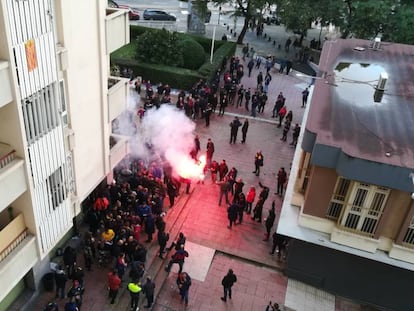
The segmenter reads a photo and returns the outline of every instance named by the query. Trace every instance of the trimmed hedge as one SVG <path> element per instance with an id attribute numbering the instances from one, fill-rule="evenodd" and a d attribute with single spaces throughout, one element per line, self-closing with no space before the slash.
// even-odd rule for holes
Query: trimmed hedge
<path id="1" fill-rule="evenodd" d="M 179 44 L 182 52 L 183 67 L 188 69 L 197 70 L 202 65 L 203 65 L 206 59 L 204 50 L 202 46 L 196 41 L 191 38 L 182 40 Z"/>
<path id="2" fill-rule="evenodd" d="M 146 80 L 150 80 L 154 83 L 161 82 L 165 84 L 169 84 L 173 88 L 186 90 L 190 88 L 201 79 L 205 79 L 206 81 L 210 81 L 221 67 L 222 62 L 224 58 L 229 59 L 234 53 L 236 49 L 236 43 L 227 41 L 215 41 L 213 60 L 210 64 L 210 59 L 211 39 L 199 36 L 179 34 L 181 36 L 187 36 L 196 41 L 202 46 L 206 54 L 206 62 L 197 70 L 192 70 L 164 65 L 143 63 L 131 58 L 124 58 L 131 53 L 131 47 L 136 45 L 134 38 L 143 33 L 149 28 L 138 26 L 130 26 L 131 40 L 130 44 L 115 51 L 110 55 L 111 65 L 118 65 L 121 69 L 126 67 L 132 69 L 135 76 L 141 76 Z"/>

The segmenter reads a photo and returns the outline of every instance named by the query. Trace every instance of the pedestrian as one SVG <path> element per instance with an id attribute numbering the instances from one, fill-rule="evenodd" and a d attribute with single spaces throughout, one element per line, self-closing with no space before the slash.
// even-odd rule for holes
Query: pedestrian
<path id="1" fill-rule="evenodd" d="M 170 204 L 170 208 L 174 207 L 175 199 L 178 195 L 177 187 L 172 178 L 168 178 L 167 180 L 166 187 L 167 193 L 169 200 Z"/>
<path id="2" fill-rule="evenodd" d="M 120 277 L 121 281 L 125 273 L 127 266 L 127 264 L 125 260 L 125 253 L 121 252 L 118 257 L 116 263 L 115 267 L 118 273 L 119 279 Z"/>
<path id="3" fill-rule="evenodd" d="M 288 120 L 291 124 L 293 119 L 293 114 L 292 110 L 288 110 L 290 111 L 286 114 L 285 119 L 286 120 Z"/>
<path id="4" fill-rule="evenodd" d="M 147 276 L 146 281 L 147 282 L 143 285 L 142 290 L 145 295 L 147 302 L 147 306 L 146 304 L 145 308 L 151 308 L 154 301 L 155 284 L 152 280 L 151 276 Z"/>
<path id="5" fill-rule="evenodd" d="M 78 280 L 74 280 L 72 284 L 72 286 L 69 290 L 67 296 L 69 299 L 74 301 L 78 309 L 79 308 L 80 308 L 82 304 L 84 289 L 83 287 Z"/>
<path id="6" fill-rule="evenodd" d="M 131 311 L 135 311 L 139 310 L 139 303 L 140 293 L 142 290 L 138 279 L 133 279 L 128 285 L 127 287 L 130 294 L 130 299 L 131 297 L 130 304 L 130 309 Z"/>
<path id="7" fill-rule="evenodd" d="M 238 130 L 240 126 L 242 126 L 241 122 L 240 122 L 238 117 L 236 116 L 234 119 L 229 125 L 231 129 L 230 142 L 230 144 L 235 144 L 237 139 Z"/>
<path id="8" fill-rule="evenodd" d="M 255 167 L 255 171 L 251 172 L 256 174 L 256 176 L 259 176 L 260 174 L 260 167 L 263 166 L 264 162 L 264 158 L 261 150 L 258 150 L 258 151 L 255 156 L 255 163 L 254 161 Z"/>
<path id="9" fill-rule="evenodd" d="M 279 234 L 275 231 L 272 236 L 273 241 L 272 248 L 270 253 L 272 256 L 275 252 L 277 247 L 278 251 L 278 259 L 280 260 L 282 255 L 282 251 L 283 253 L 285 252 L 286 244 L 286 240 L 284 236 Z"/>
<path id="10" fill-rule="evenodd" d="M 188 273 L 184 272 L 180 272 L 178 275 L 176 282 L 179 290 L 179 293 L 181 297 L 181 301 L 184 301 L 186 307 L 188 306 L 189 294 L 189 289 L 192 283 L 191 280 L 191 278 Z"/>
<path id="11" fill-rule="evenodd" d="M 274 193 L 280 196 L 283 196 L 283 192 L 284 186 L 287 180 L 287 174 L 284 168 L 285 167 L 281 167 L 278 172 L 277 177 L 277 191 L 278 192 Z"/>
<path id="12" fill-rule="evenodd" d="M 91 232 L 86 232 L 83 241 L 83 248 L 84 260 L 85 266 L 88 271 L 91 271 L 91 267 L 93 259 L 95 256 L 95 241 L 93 237 Z"/>
<path id="13" fill-rule="evenodd" d="M 227 174 L 228 172 L 228 167 L 225 160 L 223 159 L 219 165 L 218 171 L 219 173 L 219 180 L 222 181 Z"/>
<path id="14" fill-rule="evenodd" d="M 166 249 L 169 251 L 174 248 L 176 251 L 180 249 L 181 249 L 182 244 L 184 246 L 186 241 L 186 237 L 183 232 L 180 232 L 178 238 L 177 236 L 177 240 L 172 242 L 170 246 Z"/>
<path id="15" fill-rule="evenodd" d="M 223 95 L 223 96 L 224 97 L 220 98 L 219 111 L 218 116 L 223 116 L 225 111 L 226 106 L 227 108 L 228 102 L 227 95 Z"/>
<path id="16" fill-rule="evenodd" d="M 282 136 L 280 140 L 284 142 L 286 142 L 288 133 L 290 129 L 290 121 L 287 119 L 286 118 L 284 129 L 283 127 L 283 131 Z"/>
<path id="17" fill-rule="evenodd" d="M 227 274 L 223 277 L 222 282 L 223 290 L 224 294 L 221 298 L 222 301 L 226 302 L 228 294 L 229 299 L 232 299 L 232 286 L 237 282 L 237 278 L 232 269 L 229 269 Z"/>
<path id="18" fill-rule="evenodd" d="M 235 203 L 233 203 L 228 206 L 227 213 L 229 222 L 228 229 L 232 229 L 232 224 L 236 222 L 238 214 L 238 205 Z"/>
<path id="19" fill-rule="evenodd" d="M 276 215 L 275 214 L 275 200 L 274 202 L 273 200 L 271 209 L 269 210 L 269 214 L 265 222 L 266 232 L 263 241 L 268 241 L 269 239 L 271 230 L 274 224 Z"/>
<path id="20" fill-rule="evenodd" d="M 270 83 L 272 79 L 272 77 L 268 71 L 267 73 L 264 80 L 264 92 L 267 93 L 269 88 Z"/>
<path id="21" fill-rule="evenodd" d="M 253 217 L 250 218 L 255 221 L 257 220 L 258 223 L 261 223 L 262 219 L 262 214 L 264 203 L 265 200 L 259 195 L 259 198 L 253 211 Z"/>
<path id="22" fill-rule="evenodd" d="M 227 180 L 229 181 L 230 185 L 230 191 L 234 198 L 234 184 L 236 183 L 237 179 L 238 170 L 234 167 L 232 167 L 228 173 L 227 176 Z"/>
<path id="23" fill-rule="evenodd" d="M 257 89 L 263 82 L 263 76 L 262 72 L 259 72 L 258 76 L 257 77 Z"/>
<path id="24" fill-rule="evenodd" d="M 245 93 L 245 107 L 246 111 L 249 111 L 249 105 L 251 97 L 251 90 L 249 87 Z"/>
<path id="25" fill-rule="evenodd" d="M 68 279 L 66 274 L 61 265 L 59 265 L 56 270 L 54 275 L 55 279 L 56 289 L 56 293 L 55 297 L 57 298 L 59 297 L 62 299 L 66 298 L 65 297 L 65 285 Z"/>
<path id="26" fill-rule="evenodd" d="M 172 265 L 176 263 L 179 265 L 179 273 L 183 272 L 182 271 L 185 259 L 185 258 L 189 256 L 188 252 L 184 249 L 184 245 L 181 245 L 179 250 L 177 250 L 171 258 L 171 259 L 165 269 L 166 272 L 170 272 Z"/>
<path id="27" fill-rule="evenodd" d="M 246 138 L 249 126 L 249 122 L 247 118 L 246 118 L 243 123 L 241 131 L 242 131 L 242 139 L 241 143 L 244 144 L 246 142 Z"/>
<path id="28" fill-rule="evenodd" d="M 217 161 L 213 160 L 211 164 L 210 171 L 211 175 L 211 179 L 212 183 L 216 183 L 217 179 L 217 174 L 219 169 L 219 165 Z"/>
<path id="29" fill-rule="evenodd" d="M 305 108 L 306 106 L 308 97 L 309 95 L 309 91 L 307 86 L 303 92 L 302 90 L 302 106 L 300 107 Z"/>
<path id="30" fill-rule="evenodd" d="M 249 45 L 247 42 L 247 46 L 246 44 L 242 49 L 243 56 L 242 58 L 244 62 L 247 55 L 248 56 L 249 49 Z"/>
<path id="31" fill-rule="evenodd" d="M 282 122 L 284 118 L 286 115 L 287 111 L 286 106 L 283 106 L 280 110 L 278 114 L 279 118 L 279 123 L 277 127 L 280 128 L 282 124 Z"/>
<path id="32" fill-rule="evenodd" d="M 227 176 L 225 177 L 224 177 L 222 181 L 217 182 L 217 183 L 220 187 L 220 192 L 218 205 L 221 206 L 221 204 L 223 196 L 225 197 L 226 203 L 227 204 L 229 204 L 228 191 L 229 193 L 231 185 L 230 182 L 228 180 Z"/>
<path id="33" fill-rule="evenodd" d="M 163 254 L 165 253 L 165 249 L 168 241 L 169 239 L 169 233 L 166 233 L 165 230 L 159 230 L 157 234 L 157 238 L 159 246 L 159 250 L 158 254 L 159 258 L 164 259 Z"/>
<path id="34" fill-rule="evenodd" d="M 147 240 L 144 242 L 149 243 L 151 242 L 153 238 L 153 234 L 155 233 L 155 220 L 151 212 L 144 218 L 145 227 L 145 231 L 147 235 Z"/>
<path id="35" fill-rule="evenodd" d="M 244 183 L 242 179 L 243 178 L 238 178 L 234 184 L 234 200 L 232 201 L 237 201 L 239 198 L 239 193 L 240 195 L 243 191 Z"/>
<path id="36" fill-rule="evenodd" d="M 214 152 L 215 150 L 215 146 L 211 138 L 208 138 L 208 141 L 206 145 L 206 160 L 207 168 L 209 168 L 210 169 Z"/>
<path id="37" fill-rule="evenodd" d="M 285 43 L 285 51 L 288 52 L 289 52 L 289 49 L 292 42 L 290 38 L 288 38 Z"/>
<path id="38" fill-rule="evenodd" d="M 300 135 L 300 127 L 298 123 L 296 123 L 294 130 L 293 128 L 292 137 L 292 142 L 290 144 L 291 146 L 296 147 L 299 135 Z"/>
<path id="39" fill-rule="evenodd" d="M 286 75 L 289 75 L 290 71 L 292 67 L 292 61 L 290 60 L 289 59 L 286 63 Z"/>
<path id="40" fill-rule="evenodd" d="M 272 111 L 272 118 L 274 118 L 279 115 L 279 113 L 282 107 L 283 107 L 286 100 L 282 92 L 280 92 L 275 103 L 274 107 Z"/>
<path id="41" fill-rule="evenodd" d="M 212 109 L 212 105 L 209 103 L 208 103 L 205 110 L 204 110 L 205 126 L 208 127 L 209 127 L 210 123 L 210 117 L 213 111 Z"/>
<path id="42" fill-rule="evenodd" d="M 109 289 L 108 298 L 111 299 L 110 304 L 114 304 L 121 284 L 121 278 L 119 278 L 118 273 L 116 269 L 115 269 L 111 272 L 109 272 L 107 276 L 108 280 L 108 287 Z"/>
<path id="43" fill-rule="evenodd" d="M 246 201 L 247 205 L 246 206 L 246 210 L 247 214 L 250 214 L 252 209 L 252 206 L 256 196 L 256 188 L 253 186 L 251 186 L 248 192 L 246 197 Z"/>
<path id="44" fill-rule="evenodd" d="M 251 77 L 251 73 L 254 66 L 254 62 L 253 57 L 249 60 L 247 67 L 248 67 L 248 77 Z"/>
<path id="45" fill-rule="evenodd" d="M 238 215 L 239 224 L 242 224 L 243 220 L 243 216 L 244 212 L 246 209 L 247 201 L 246 203 L 246 198 L 244 194 L 245 193 L 239 193 L 238 196 L 237 200 L 235 201 L 236 205 L 237 203 L 238 209 L 237 211 Z M 237 224 L 236 221 L 235 224 Z"/>
<path id="46" fill-rule="evenodd" d="M 243 86 L 242 84 L 238 90 L 238 97 L 236 105 L 236 107 L 238 107 L 242 105 L 243 100 L 245 92 L 245 90 Z"/>

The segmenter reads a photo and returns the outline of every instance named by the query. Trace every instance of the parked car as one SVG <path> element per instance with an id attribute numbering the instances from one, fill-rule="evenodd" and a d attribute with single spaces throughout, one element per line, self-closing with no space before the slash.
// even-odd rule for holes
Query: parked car
<path id="1" fill-rule="evenodd" d="M 129 20 L 139 20 L 140 18 L 139 12 L 136 10 L 127 5 L 120 5 L 114 1 L 112 0 L 108 0 L 108 7 L 126 9 L 124 10 L 128 10 L 129 18 Z"/>
<path id="2" fill-rule="evenodd" d="M 176 21 L 176 17 L 173 15 L 161 10 L 153 9 L 145 9 L 143 15 L 144 20 L 153 20 L 172 21 Z"/>

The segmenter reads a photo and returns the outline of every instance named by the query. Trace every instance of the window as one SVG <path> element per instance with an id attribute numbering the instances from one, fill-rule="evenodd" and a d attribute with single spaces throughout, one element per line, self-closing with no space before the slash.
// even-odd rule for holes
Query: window
<path id="1" fill-rule="evenodd" d="M 65 89 L 64 80 L 60 80 L 59 83 L 60 104 L 61 110 L 61 114 L 64 126 L 67 126 L 69 122 L 68 120 L 68 116 L 66 102 L 66 96 Z"/>
<path id="2" fill-rule="evenodd" d="M 403 239 L 403 243 L 409 244 L 413 246 L 414 246 L 414 217 L 412 217 L 411 221 L 407 229 L 407 231 Z"/>
<path id="3" fill-rule="evenodd" d="M 337 180 L 337 183 L 335 187 L 327 213 L 327 217 L 336 220 L 340 217 L 344 204 L 345 204 L 346 196 L 348 192 L 350 184 L 350 180 L 345 179 L 341 177 Z"/>
<path id="4" fill-rule="evenodd" d="M 31 144 L 46 134 L 59 125 L 57 116 L 56 101 L 57 99 L 54 85 L 50 85 L 25 99 L 22 100 L 22 109 L 25 128 L 27 142 Z"/>
<path id="5" fill-rule="evenodd" d="M 365 233 L 371 236 L 374 234 L 388 197 L 390 190 L 382 187 L 366 184 L 354 182 L 352 185 L 348 201 L 345 194 L 344 204 L 346 202 L 346 207 L 343 215 L 340 221 L 341 225 L 346 228 Z M 334 205 L 335 200 L 332 200 L 330 207 Z"/>
<path id="6" fill-rule="evenodd" d="M 65 200 L 66 196 L 66 191 L 64 185 L 64 180 L 63 176 L 62 167 L 60 167 L 50 176 L 49 176 L 47 184 L 48 184 L 49 191 L 49 195 L 51 200 L 52 208 L 55 209 Z"/>

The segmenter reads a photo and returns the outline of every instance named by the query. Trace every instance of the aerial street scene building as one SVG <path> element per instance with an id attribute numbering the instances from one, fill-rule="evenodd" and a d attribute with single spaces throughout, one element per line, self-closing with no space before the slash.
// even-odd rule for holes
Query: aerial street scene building
<path id="1" fill-rule="evenodd" d="M 294 0 L 268 1 L 86 0 L 0 0 L 0 311 L 152 310 L 335 311 L 414 310 L 410 289 L 414 279 L 414 103 L 412 56 L 414 52 L 411 24 L 414 8 L 410 1 L 332 1 Z"/>

